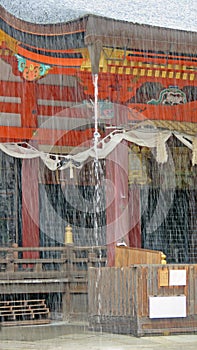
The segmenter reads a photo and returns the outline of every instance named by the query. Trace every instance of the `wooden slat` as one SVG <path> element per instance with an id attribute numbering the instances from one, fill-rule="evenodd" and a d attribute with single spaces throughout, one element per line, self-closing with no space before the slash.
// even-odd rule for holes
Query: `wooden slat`
<path id="1" fill-rule="evenodd" d="M 26 320 L 10 321 L 3 321 L 0 323 L 2 327 L 3 326 L 11 326 L 18 325 L 16 326 L 23 325 L 29 325 L 42 324 L 46 324 L 50 323 L 50 319 L 38 319 L 34 320 Z"/>
<path id="2" fill-rule="evenodd" d="M 158 251 L 135 248 L 121 246 L 119 247 L 115 247 L 115 266 L 118 267 L 123 267 L 130 266 L 134 264 L 161 264 L 161 260 L 162 252 Z"/>
<path id="3" fill-rule="evenodd" d="M 19 300 L 3 301 L 1 302 L 0 313 L 0 323 L 5 325 L 7 321 L 10 325 L 12 321 L 17 322 L 21 322 L 21 317 L 26 319 L 26 323 L 30 322 L 31 324 L 31 320 L 36 318 L 36 316 L 39 316 L 42 324 L 43 317 L 45 318 L 49 316 L 49 308 L 46 307 L 45 300 L 43 299 L 40 299 L 36 300 Z"/>
<path id="4" fill-rule="evenodd" d="M 165 265 L 165 267 L 157 264 L 143 265 L 137 264 L 130 267 L 119 268 L 115 267 L 98 269 L 96 268 L 91 268 L 91 273 L 89 276 L 89 285 L 90 325 L 95 329 L 101 329 L 110 332 L 131 333 L 135 335 L 140 335 L 170 332 L 171 333 L 180 332 L 182 333 L 196 331 L 197 327 L 197 265 Z M 185 295 L 187 302 L 187 310 L 186 317 L 181 318 L 150 319 L 149 314 L 149 296 L 170 296 Z M 159 274 L 162 269 L 172 270 L 186 270 L 187 279 L 186 286 L 177 285 L 172 286 L 168 284 L 163 286 L 158 282 Z M 98 309 L 98 303 L 99 297 L 102 303 L 102 307 Z"/>

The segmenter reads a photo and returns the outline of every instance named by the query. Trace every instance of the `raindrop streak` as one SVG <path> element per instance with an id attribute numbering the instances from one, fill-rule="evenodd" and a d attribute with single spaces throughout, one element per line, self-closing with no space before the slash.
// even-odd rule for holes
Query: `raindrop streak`
<path id="1" fill-rule="evenodd" d="M 94 233 L 96 240 L 96 241 L 97 246 L 99 241 L 98 232 L 98 225 L 99 205 L 100 201 L 99 188 L 99 169 L 98 148 L 98 143 L 100 135 L 98 131 L 98 76 L 96 73 L 94 76 L 93 74 L 94 94 L 94 116 L 95 120 L 94 141 L 94 146 L 95 156 L 93 164 L 94 169 L 95 187 L 94 209 Z"/>
<path id="2" fill-rule="evenodd" d="M 95 156 L 93 164 L 94 169 L 95 187 L 94 209 L 94 233 L 96 245 L 99 246 L 99 230 L 98 223 L 99 219 L 100 203 L 101 198 L 100 193 L 100 184 L 102 173 L 98 157 L 98 144 L 100 136 L 99 132 L 98 131 L 98 75 L 94 73 L 93 77 L 94 91 L 94 116 L 95 120 L 94 141 L 94 146 Z M 98 273 L 96 283 L 96 290 L 98 291 L 102 290 L 99 287 L 101 275 L 101 257 L 102 253 L 101 249 L 98 249 L 99 258 L 98 269 Z M 101 314 L 101 294 L 99 291 L 98 298 L 98 318 L 100 318 Z M 100 326 L 100 332 L 102 331 L 101 327 L 101 323 Z"/>

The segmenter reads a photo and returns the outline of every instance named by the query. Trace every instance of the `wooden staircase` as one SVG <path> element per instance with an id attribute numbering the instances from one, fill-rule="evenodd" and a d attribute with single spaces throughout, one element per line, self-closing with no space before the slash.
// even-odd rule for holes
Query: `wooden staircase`
<path id="1" fill-rule="evenodd" d="M 0 325 L 5 326 L 17 325 L 40 324 L 45 324 L 50 322 L 49 316 L 50 316 L 49 308 L 46 307 L 45 299 L 37 299 L 35 300 L 22 300 L 4 301 L 0 301 Z"/>

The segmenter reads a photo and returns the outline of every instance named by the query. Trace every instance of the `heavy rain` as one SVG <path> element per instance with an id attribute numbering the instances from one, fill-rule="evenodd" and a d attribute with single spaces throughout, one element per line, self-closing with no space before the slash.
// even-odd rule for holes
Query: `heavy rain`
<path id="1" fill-rule="evenodd" d="M 0 0 L 0 256 L 0 349 L 98 349 L 192 349 L 196 348 L 197 314 L 196 282 L 197 278 L 196 180 L 197 170 L 197 72 L 197 0 L 133 1 L 106 2 L 74 0 L 44 1 Z"/>

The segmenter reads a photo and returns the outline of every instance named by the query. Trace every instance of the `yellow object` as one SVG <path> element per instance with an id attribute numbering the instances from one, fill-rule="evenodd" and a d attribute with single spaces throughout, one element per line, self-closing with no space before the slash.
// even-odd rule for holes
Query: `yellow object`
<path id="1" fill-rule="evenodd" d="M 72 228 L 69 224 L 67 227 L 66 225 L 65 232 L 65 245 L 73 245 L 73 239 Z"/>
<path id="2" fill-rule="evenodd" d="M 166 264 L 167 263 L 166 260 L 166 256 L 162 251 L 161 256 L 161 264 Z"/>

